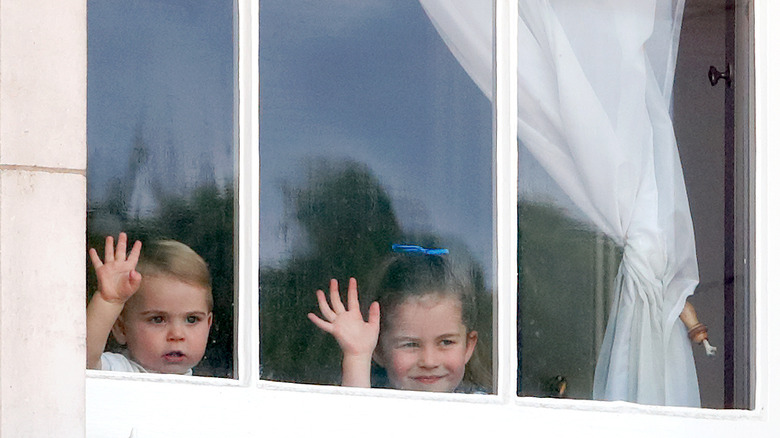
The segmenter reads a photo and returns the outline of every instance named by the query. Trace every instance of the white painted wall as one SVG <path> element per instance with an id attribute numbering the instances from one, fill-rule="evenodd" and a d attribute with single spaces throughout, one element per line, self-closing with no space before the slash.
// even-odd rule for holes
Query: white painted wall
<path id="1" fill-rule="evenodd" d="M 84 0 L 2 0 L 0 4 L 0 437 L 85 436 L 84 328 L 84 286 L 86 126 L 86 5 Z"/>

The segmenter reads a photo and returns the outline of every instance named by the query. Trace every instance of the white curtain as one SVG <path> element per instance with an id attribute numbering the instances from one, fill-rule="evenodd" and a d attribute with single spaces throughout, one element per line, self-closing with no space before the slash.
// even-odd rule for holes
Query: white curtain
<path id="1" fill-rule="evenodd" d="M 615 283 L 614 301 L 595 372 L 594 398 L 662 405 L 700 406 L 698 387 L 691 347 L 679 314 L 698 281 L 693 229 L 670 113 L 671 96 L 684 0 L 519 0 L 518 139 L 598 228 L 623 247 L 624 254 Z M 419 0 L 448 47 L 483 92 L 492 99 L 492 0 Z"/>

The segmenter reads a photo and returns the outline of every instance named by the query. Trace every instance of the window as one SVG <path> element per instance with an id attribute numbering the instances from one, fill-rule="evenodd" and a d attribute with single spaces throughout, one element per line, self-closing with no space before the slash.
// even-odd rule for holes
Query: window
<path id="1" fill-rule="evenodd" d="M 497 0 L 494 5 L 495 35 L 495 97 L 493 104 L 494 179 L 495 221 L 492 269 L 495 275 L 493 377 L 495 395 L 442 395 L 378 389 L 368 390 L 279 382 L 261 368 L 260 303 L 258 272 L 262 272 L 263 217 L 258 203 L 269 189 L 262 173 L 266 165 L 257 145 L 264 141 L 261 94 L 258 88 L 263 72 L 257 68 L 263 33 L 258 27 L 265 6 L 253 1 L 236 1 L 234 18 L 237 29 L 237 93 L 238 182 L 236 215 L 238 219 L 236 256 L 235 345 L 235 379 L 164 376 L 119 376 L 96 372 L 88 373 L 88 423 L 91 436 L 128 435 L 133 428 L 138 436 L 155 436 L 169 433 L 173 426 L 179 434 L 249 436 L 261 433 L 274 436 L 310 433 L 359 435 L 370 429 L 377 435 L 394 435 L 413 426 L 418 432 L 467 436 L 504 433 L 508 430 L 547 430 L 551 427 L 562 433 L 625 436 L 640 428 L 649 435 L 690 433 L 729 436 L 748 431 L 767 437 L 774 424 L 767 419 L 768 401 L 775 397 L 763 387 L 777 366 L 768 364 L 769 328 L 776 328 L 761 311 L 756 316 L 756 410 L 715 411 L 574 400 L 550 400 L 516 396 L 518 387 L 517 337 L 517 198 L 518 160 L 515 104 L 517 60 L 517 3 Z M 772 178 L 760 164 L 756 164 L 756 214 L 756 308 L 772 309 L 767 297 L 776 280 L 766 268 L 775 241 L 765 221 L 772 217 L 767 209 L 775 204 L 764 178 Z M 773 134 L 762 118 L 774 114 L 757 91 L 758 132 L 756 142 L 756 163 L 772 158 L 767 141 Z M 764 20 L 771 22 L 779 13 L 762 2 L 757 3 L 756 50 L 761 55 L 769 54 Z M 768 66 L 759 64 L 757 87 L 768 86 L 762 74 Z M 602 242 L 606 270 L 611 247 Z M 457 418 L 462 421 L 434 421 L 430 418 Z M 314 377 L 311 383 L 327 383 L 326 378 Z M 317 426 L 328 424 L 328 431 Z M 594 275 L 592 282 L 603 281 Z M 402 415 L 404 421 L 392 421 Z M 232 13 L 233 4 L 225 7 Z"/>
<path id="2" fill-rule="evenodd" d="M 582 34 L 609 13 L 595 8 L 581 12 L 598 12 L 586 20 L 564 7 L 556 9 L 565 35 L 552 34 L 558 44 L 570 47 L 583 73 L 574 75 L 575 92 L 560 85 L 561 101 L 574 99 L 589 112 L 562 113 L 569 125 L 592 126 L 589 140 L 557 140 L 555 128 L 522 125 L 537 114 L 521 110 L 520 194 L 519 201 L 521 278 L 520 298 L 521 394 L 590 399 L 608 362 L 603 352 L 612 347 L 611 365 L 619 362 L 624 353 L 615 353 L 624 335 L 642 324 L 625 322 L 632 292 L 625 288 L 618 294 L 613 278 L 624 278 L 621 272 L 634 255 L 624 252 L 647 217 L 659 209 L 659 219 L 652 224 L 666 239 L 669 264 L 679 263 L 677 274 L 667 271 L 664 307 L 676 299 L 671 293 L 684 275 L 699 283 L 689 300 L 709 330 L 710 339 L 720 350 L 710 358 L 702 347 L 694 348 L 696 368 L 680 381 L 695 381 L 698 372 L 699 389 L 691 388 L 691 402 L 714 408 L 752 406 L 749 377 L 753 365 L 750 350 L 750 269 L 745 254 L 750 254 L 750 204 L 747 182 L 753 170 L 747 160 L 751 145 L 734 134 L 734 117 L 746 117 L 747 109 L 734 106 L 734 95 L 749 94 L 749 65 L 742 59 L 735 61 L 735 41 L 748 39 L 734 33 L 743 27 L 742 10 L 724 1 L 687 1 L 684 10 L 664 10 L 660 1 L 647 59 L 655 75 L 645 82 L 636 71 L 624 76 L 606 59 L 624 59 L 611 43 L 612 26 L 605 21 L 597 34 Z M 656 155 L 639 159 L 645 137 L 637 124 L 624 136 L 620 128 L 631 116 L 619 120 L 610 105 L 624 105 L 632 87 L 648 83 L 647 107 L 651 109 L 653 90 L 658 88 L 669 106 L 674 126 L 674 137 L 648 115 L 653 130 L 651 147 Z M 609 187 L 643 194 L 643 185 L 631 188 L 633 177 L 610 172 L 611 162 L 638 170 L 654 168 L 656 182 L 673 179 L 664 168 L 679 152 L 682 174 L 678 189 L 654 183 L 651 203 L 641 194 L 629 200 Z M 679 204 L 674 208 L 677 225 L 664 225 L 664 196 L 678 196 Z M 743 75 L 712 83 L 707 70 L 726 70 L 727 64 Z M 550 96 L 522 89 L 528 74 L 521 71 L 521 92 L 545 102 L 554 100 Z M 606 160 L 588 163 L 577 156 L 578 146 Z M 610 324 L 617 324 L 614 344 L 601 341 Z M 521 25 L 534 26 L 534 18 L 521 12 Z M 531 57 L 525 57 L 524 71 L 537 69 Z M 634 155 L 620 156 L 623 147 L 637 147 Z M 560 67 L 552 73 L 567 82 L 566 71 Z M 621 143 L 618 149 L 609 146 L 612 134 Z M 665 399 L 646 396 L 646 403 L 659 403 Z M 605 82 L 620 82 L 622 87 L 604 87 Z M 689 203 L 694 234 L 686 217 Z M 603 127 L 595 114 L 611 121 Z M 662 358 L 666 353 L 658 351 L 649 355 Z M 545 135 L 549 142 L 542 145 L 538 137 Z M 670 55 L 677 62 L 664 65 Z M 613 389 L 620 377 L 608 382 Z M 671 391 L 680 391 L 679 380 Z M 610 223 L 615 213 L 621 220 Z M 552 148 L 558 156 L 550 161 Z M 627 31 L 622 45 L 631 37 Z M 664 156 L 667 146 L 673 152 Z M 599 178 L 609 180 L 600 186 Z"/>
<path id="3" fill-rule="evenodd" d="M 303 5 L 281 0 L 260 3 L 260 72 L 260 160 L 260 298 L 262 378 L 298 382 L 339 384 L 341 376 L 341 352 L 333 337 L 314 326 L 304 315 L 318 310 L 314 290 L 327 290 L 329 278 L 337 278 L 344 288 L 349 277 L 356 277 L 365 313 L 382 263 L 389 258 L 419 259 L 421 255 L 393 253 L 392 244 L 411 244 L 450 251 L 436 258 L 449 261 L 475 290 L 477 313 L 472 330 L 477 332 L 476 352 L 468 362 L 465 383 L 484 392 L 492 392 L 493 266 L 493 152 L 491 103 L 450 52 L 418 1 L 381 3 L 325 2 Z M 374 385 L 384 386 L 384 368 L 374 366 Z M 482 28 L 490 30 L 490 14 L 484 14 Z M 394 317 L 383 308 L 383 321 Z"/>
<path id="4" fill-rule="evenodd" d="M 140 240 L 147 244 L 159 239 L 173 239 L 188 245 L 207 262 L 211 276 L 214 320 L 204 358 L 193 370 L 196 375 L 233 377 L 234 242 L 236 157 L 234 103 L 235 78 L 233 1 L 226 0 L 193 5 L 188 2 L 124 1 L 89 1 L 88 142 L 88 243 L 102 255 L 106 236 L 127 232 L 131 241 Z M 96 291 L 95 270 L 89 267 L 88 291 Z M 113 351 L 122 351 L 119 345 L 109 345 Z"/>

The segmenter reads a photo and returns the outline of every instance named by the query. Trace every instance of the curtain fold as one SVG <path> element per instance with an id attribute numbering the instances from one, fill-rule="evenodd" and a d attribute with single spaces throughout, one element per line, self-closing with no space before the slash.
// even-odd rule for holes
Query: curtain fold
<path id="1" fill-rule="evenodd" d="M 670 112 L 676 58 L 684 0 L 521 0 L 518 4 L 518 139 L 595 226 L 623 247 L 624 254 L 615 282 L 614 300 L 595 373 L 593 398 L 663 405 L 699 406 L 700 402 L 691 346 L 679 316 L 687 296 L 693 293 L 698 277 L 692 222 Z M 492 100 L 492 0 L 419 0 L 448 47 L 481 90 Z"/>

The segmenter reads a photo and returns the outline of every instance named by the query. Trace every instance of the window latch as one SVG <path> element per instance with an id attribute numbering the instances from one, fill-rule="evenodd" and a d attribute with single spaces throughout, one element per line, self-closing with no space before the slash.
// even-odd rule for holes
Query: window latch
<path id="1" fill-rule="evenodd" d="M 726 63 L 725 71 L 721 72 L 714 66 L 710 66 L 708 76 L 710 82 L 712 86 L 716 86 L 720 79 L 725 79 L 727 87 L 730 87 L 732 79 L 731 77 L 730 64 Z"/>

